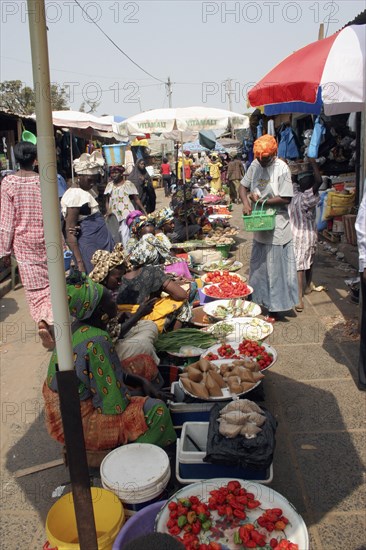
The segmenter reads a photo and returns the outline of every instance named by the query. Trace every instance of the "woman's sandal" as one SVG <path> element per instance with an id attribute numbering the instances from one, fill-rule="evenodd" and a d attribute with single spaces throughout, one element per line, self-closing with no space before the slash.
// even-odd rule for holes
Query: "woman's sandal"
<path id="1" fill-rule="evenodd" d="M 295 306 L 296 313 L 297 312 L 302 312 L 304 310 L 304 306 L 302 306 L 299 304 Z"/>

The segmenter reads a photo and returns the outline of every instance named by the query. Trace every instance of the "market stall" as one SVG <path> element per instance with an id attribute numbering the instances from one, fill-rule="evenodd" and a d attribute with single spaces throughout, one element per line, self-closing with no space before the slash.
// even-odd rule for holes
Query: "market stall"
<path id="1" fill-rule="evenodd" d="M 322 173 L 330 178 L 329 182 L 332 188 L 324 197 L 318 226 L 332 242 L 337 242 L 343 233 L 346 241 L 354 244 L 354 232 L 350 227 L 350 218 L 343 218 L 351 213 L 353 207 L 357 207 L 362 192 L 365 176 L 364 139 L 366 92 L 365 63 L 366 25 L 350 25 L 327 38 L 310 44 L 294 53 L 281 62 L 249 91 L 248 98 L 252 106 L 265 105 L 264 112 L 269 116 L 286 113 L 289 118 L 284 130 L 290 134 L 297 130 L 291 119 L 291 113 L 307 113 L 319 116 L 311 121 L 308 128 L 297 133 L 300 143 L 299 151 L 292 158 L 299 158 L 316 155 L 319 159 Z M 299 120 L 303 122 L 304 114 Z"/>

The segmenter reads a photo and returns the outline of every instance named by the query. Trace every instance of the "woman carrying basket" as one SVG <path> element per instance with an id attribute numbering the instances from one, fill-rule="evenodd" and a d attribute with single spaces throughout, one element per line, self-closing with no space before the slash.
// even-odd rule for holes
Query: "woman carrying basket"
<path id="1" fill-rule="evenodd" d="M 250 263 L 250 284 L 254 289 L 252 297 L 253 301 L 265 307 L 268 311 L 269 318 L 279 319 L 279 313 L 292 310 L 299 301 L 296 265 L 292 240 L 292 233 L 288 211 L 288 206 L 293 195 L 293 189 L 290 171 L 286 163 L 277 157 L 277 143 L 274 137 L 265 135 L 255 141 L 253 150 L 255 158 L 241 182 L 239 194 L 243 204 L 243 213 L 248 216 L 252 213 L 251 201 L 258 202 L 257 207 L 262 207 L 263 203 L 276 211 L 274 230 L 254 231 L 253 238 L 253 245 Z"/>

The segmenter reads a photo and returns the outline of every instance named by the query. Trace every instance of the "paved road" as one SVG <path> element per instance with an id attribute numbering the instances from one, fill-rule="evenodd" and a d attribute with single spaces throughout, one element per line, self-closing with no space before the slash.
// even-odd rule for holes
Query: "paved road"
<path id="1" fill-rule="evenodd" d="M 358 391 L 355 382 L 358 348 L 356 332 L 358 308 L 348 300 L 344 279 L 355 274 L 320 247 L 316 260 L 314 281 L 329 288 L 327 292 L 313 293 L 305 299 L 305 311 L 283 323 L 276 323 L 269 341 L 278 350 L 279 360 L 264 380 L 265 405 L 279 421 L 274 466 L 274 477 L 271 487 L 286 496 L 303 516 L 309 528 L 312 550 L 366 550 L 365 477 L 366 448 L 365 415 L 365 394 Z M 26 306 L 23 289 L 18 288 L 0 300 L 1 322 L 1 449 L 1 500 L 2 516 L 0 538 L 0 548 L 6 550 L 28 549 L 40 550 L 45 541 L 44 525 L 46 514 L 55 500 L 51 496 L 54 489 L 68 480 L 68 472 L 63 466 L 16 479 L 13 474 L 21 469 L 60 458 L 60 446 L 49 438 L 44 428 L 41 389 L 50 355 L 44 351 L 40 344 Z M 236 256 L 244 262 L 243 272 L 247 271 L 251 245 L 250 235 L 242 233 Z M 241 228 L 240 207 L 235 205 L 232 222 Z M 160 203 L 165 201 L 158 190 Z"/>

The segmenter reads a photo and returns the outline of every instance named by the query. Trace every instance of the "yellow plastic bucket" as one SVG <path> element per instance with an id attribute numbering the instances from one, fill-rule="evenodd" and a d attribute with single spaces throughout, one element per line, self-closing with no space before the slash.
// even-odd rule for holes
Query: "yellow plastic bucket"
<path id="1" fill-rule="evenodd" d="M 110 491 L 101 488 L 93 487 L 91 489 L 97 536 L 98 546 L 98 550 L 112 550 L 113 543 L 117 536 L 125 519 L 124 510 L 121 502 L 115 494 Z M 72 493 L 68 493 L 60 498 L 51 508 L 48 513 L 46 520 L 46 531 L 49 544 L 48 548 L 57 548 L 57 550 L 79 550 L 77 527 L 73 501 Z"/>

